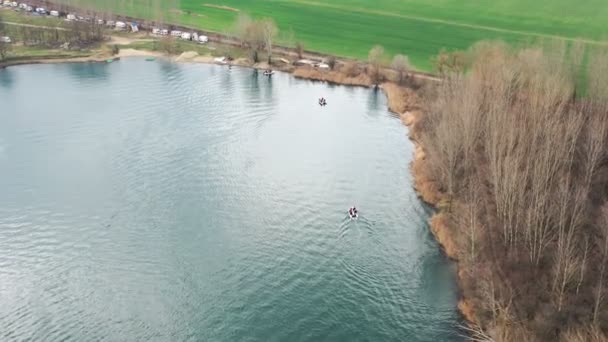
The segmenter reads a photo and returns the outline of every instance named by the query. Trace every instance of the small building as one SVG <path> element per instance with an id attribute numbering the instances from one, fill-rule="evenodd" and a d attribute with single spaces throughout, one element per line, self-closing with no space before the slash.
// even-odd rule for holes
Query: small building
<path id="1" fill-rule="evenodd" d="M 203 35 L 199 35 L 197 41 L 201 44 L 207 43 L 209 40 L 207 36 Z"/>
<path id="2" fill-rule="evenodd" d="M 132 21 L 129 25 L 130 29 L 131 32 L 135 33 L 139 31 L 139 29 L 137 23 L 133 22 Z"/>
<path id="3" fill-rule="evenodd" d="M 191 40 L 192 38 L 192 37 L 191 33 L 185 32 L 184 31 L 181 35 L 181 39 L 186 40 Z"/>
<path id="4" fill-rule="evenodd" d="M 118 30 L 125 30 L 127 26 L 127 24 L 121 21 L 117 21 L 115 25 L 115 28 Z"/>
<path id="5" fill-rule="evenodd" d="M 55 17 L 59 17 L 59 15 L 60 15 L 58 11 L 54 10 L 51 10 L 50 13 L 51 16 Z"/>
<path id="6" fill-rule="evenodd" d="M 75 21 L 77 20 L 76 15 L 72 14 L 67 14 L 66 19 L 68 21 Z"/>

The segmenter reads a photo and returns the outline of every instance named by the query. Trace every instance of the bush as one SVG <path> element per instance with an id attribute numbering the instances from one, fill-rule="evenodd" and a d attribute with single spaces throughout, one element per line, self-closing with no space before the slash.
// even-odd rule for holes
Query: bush
<path id="1" fill-rule="evenodd" d="M 327 63 L 329 66 L 332 71 L 335 67 L 336 63 L 336 57 L 332 56 L 328 59 Z"/>
<path id="2" fill-rule="evenodd" d="M 302 58 L 304 51 L 304 46 L 301 42 L 297 42 L 295 47 L 297 55 L 299 59 L 303 59 Z"/>
<path id="3" fill-rule="evenodd" d="M 116 55 L 119 54 L 120 50 L 120 47 L 117 45 L 113 45 L 112 48 L 112 55 Z"/>
<path id="4" fill-rule="evenodd" d="M 349 61 L 343 65 L 342 69 L 341 69 L 346 75 L 350 77 L 354 77 L 358 76 L 361 72 L 361 71 L 357 63 L 353 61 Z"/>

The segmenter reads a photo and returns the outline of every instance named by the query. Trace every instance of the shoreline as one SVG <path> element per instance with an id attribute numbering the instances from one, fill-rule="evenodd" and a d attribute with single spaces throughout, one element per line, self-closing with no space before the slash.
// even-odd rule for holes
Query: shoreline
<path id="1" fill-rule="evenodd" d="M 435 211 L 429 218 L 429 229 L 440 248 L 449 260 L 455 263 L 456 267 L 455 282 L 458 289 L 458 297 L 457 308 L 467 325 L 478 325 L 476 314 L 470 299 L 465 296 L 462 285 L 463 277 L 463 269 L 458 257 L 459 248 L 453 238 L 440 206 L 443 196 L 434 181 L 430 179 L 421 171 L 425 162 L 426 156 L 424 148 L 418 139 L 416 127 L 423 113 L 417 94 L 411 89 L 391 83 L 385 83 L 381 87 L 388 99 L 389 110 L 399 115 L 403 123 L 408 129 L 408 137 L 414 145 L 415 151 L 410 167 L 410 171 L 413 177 L 413 186 L 420 200 L 432 207 Z"/>

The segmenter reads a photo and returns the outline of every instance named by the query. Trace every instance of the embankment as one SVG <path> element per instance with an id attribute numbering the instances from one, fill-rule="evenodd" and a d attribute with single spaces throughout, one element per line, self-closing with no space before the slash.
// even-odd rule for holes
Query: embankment
<path id="1" fill-rule="evenodd" d="M 415 145 L 415 154 L 410 168 L 414 178 L 414 186 L 419 196 L 422 200 L 435 208 L 440 209 L 445 197 L 441 192 L 437 183 L 424 172 L 425 168 L 426 156 L 424 149 L 417 138 L 419 129 L 418 124 L 422 114 L 421 102 L 416 92 L 408 88 L 400 86 L 394 83 L 384 83 L 382 87 L 388 99 L 389 110 L 400 115 L 402 121 L 409 129 L 409 136 Z M 445 215 L 439 210 L 430 218 L 430 230 L 446 255 L 460 266 L 459 261 L 459 247 Z M 458 308 L 466 321 L 470 324 L 476 324 L 477 320 L 473 309 L 465 294 L 461 290 Z M 458 266 L 457 281 L 460 287 L 463 279 L 462 269 Z"/>

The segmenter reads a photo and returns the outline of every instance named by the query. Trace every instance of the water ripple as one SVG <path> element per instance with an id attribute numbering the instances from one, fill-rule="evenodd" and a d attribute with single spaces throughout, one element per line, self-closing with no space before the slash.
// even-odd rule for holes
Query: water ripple
<path id="1" fill-rule="evenodd" d="M 0 215 L 0 340 L 73 341 L 203 341 L 304 341 L 337 340 L 398 341 L 459 340 L 453 327 L 458 321 L 452 267 L 439 252 L 426 227 L 427 211 L 413 192 L 408 168 L 413 148 L 399 119 L 387 112 L 384 96 L 366 89 L 338 87 L 294 79 L 280 72 L 271 79 L 247 69 L 129 59 L 106 65 L 38 65 L 7 69 L 15 81 L 8 92 L 0 92 L 0 102 L 10 115 L 0 116 Z M 359 220 L 349 220 L 345 210 L 355 203 L 362 211 Z M 315 101 L 321 94 L 330 99 L 330 105 L 321 109 Z M 42 88 L 41 106 L 27 99 Z"/>

